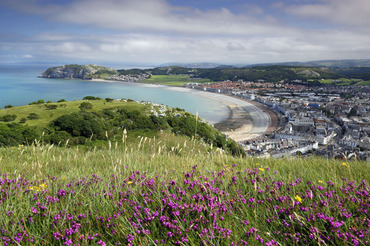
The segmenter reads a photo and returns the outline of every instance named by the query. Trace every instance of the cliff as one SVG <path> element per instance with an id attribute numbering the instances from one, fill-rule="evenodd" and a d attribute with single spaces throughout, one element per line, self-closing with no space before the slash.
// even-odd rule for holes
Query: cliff
<path id="1" fill-rule="evenodd" d="M 114 69 L 103 66 L 95 65 L 92 64 L 86 65 L 68 64 L 70 65 L 66 65 L 48 68 L 48 69 L 38 77 L 44 78 L 48 78 L 69 79 L 81 79 L 85 80 L 94 78 L 98 78 L 111 75 L 118 74 Z"/>

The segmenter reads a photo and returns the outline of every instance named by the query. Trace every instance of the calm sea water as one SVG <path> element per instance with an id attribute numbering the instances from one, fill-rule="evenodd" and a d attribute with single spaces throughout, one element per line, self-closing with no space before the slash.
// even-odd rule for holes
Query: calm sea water
<path id="1" fill-rule="evenodd" d="M 48 67 L 42 66 L 30 66 L 11 65 L 7 66 L 0 66 L 0 108 L 4 108 L 5 105 L 21 106 L 40 99 L 55 101 L 61 99 L 65 99 L 68 101 L 79 100 L 86 96 L 95 96 L 103 98 L 112 98 L 119 99 L 123 98 L 130 99 L 137 101 L 148 101 L 165 105 L 182 108 L 191 113 L 195 114 L 198 112 L 199 116 L 211 123 L 216 123 L 226 118 L 228 114 L 227 107 L 221 103 L 198 95 L 195 93 L 179 91 L 167 87 L 128 83 L 106 83 L 86 81 L 72 80 L 46 79 L 37 77 Z"/>

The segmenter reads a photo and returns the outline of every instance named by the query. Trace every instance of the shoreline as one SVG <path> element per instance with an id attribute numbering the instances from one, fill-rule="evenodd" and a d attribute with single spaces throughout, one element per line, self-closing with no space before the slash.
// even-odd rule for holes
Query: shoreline
<path id="1" fill-rule="evenodd" d="M 220 102 L 228 108 L 229 114 L 222 120 L 213 124 L 215 128 L 219 130 L 232 139 L 237 142 L 242 142 L 255 139 L 265 134 L 272 133 L 277 127 L 278 120 L 276 114 L 262 105 L 253 101 L 233 96 L 204 91 L 201 91 L 189 88 L 154 84 L 149 84 L 133 83 L 136 84 L 158 87 L 164 87 L 168 89 L 196 94 Z M 108 83 L 129 83 L 131 82 L 126 82 L 114 80 L 96 79 L 92 79 L 91 82 Z"/>

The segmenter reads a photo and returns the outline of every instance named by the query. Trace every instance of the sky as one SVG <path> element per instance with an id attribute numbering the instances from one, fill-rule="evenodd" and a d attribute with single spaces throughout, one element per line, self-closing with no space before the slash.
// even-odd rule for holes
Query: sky
<path id="1" fill-rule="evenodd" d="M 341 59 L 370 59 L 370 0 L 191 0 L 0 0 L 0 64 L 25 63 L 41 63 L 60 64 L 71 63 L 84 64 L 89 63 L 119 66 L 155 66 L 165 63 L 179 62 L 184 63 L 207 62 L 231 65 Z"/>

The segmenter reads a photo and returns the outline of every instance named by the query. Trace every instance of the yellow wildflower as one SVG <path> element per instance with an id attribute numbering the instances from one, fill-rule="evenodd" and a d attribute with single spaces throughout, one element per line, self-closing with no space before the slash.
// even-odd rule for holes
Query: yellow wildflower
<path id="1" fill-rule="evenodd" d="M 320 183 L 323 183 L 323 181 L 321 180 L 317 181 Z"/>
<path id="2" fill-rule="evenodd" d="M 259 168 L 259 170 L 263 172 L 264 171 L 266 170 L 263 168 Z"/>
<path id="3" fill-rule="evenodd" d="M 44 189 L 48 187 L 47 185 L 43 183 L 44 184 L 40 184 L 40 186 L 43 190 Z"/>
<path id="4" fill-rule="evenodd" d="M 129 185 L 133 183 L 134 182 L 128 181 L 127 184 Z"/>
<path id="5" fill-rule="evenodd" d="M 41 191 L 42 189 L 41 188 L 36 186 L 33 186 L 29 188 L 32 190 Z"/>
<path id="6" fill-rule="evenodd" d="M 297 202 L 302 202 L 302 198 L 298 195 L 297 195 L 293 198 L 295 198 L 295 200 L 299 201 Z"/>

